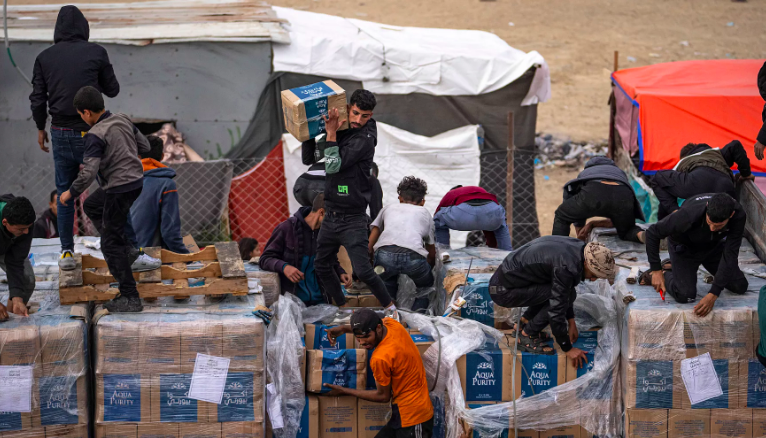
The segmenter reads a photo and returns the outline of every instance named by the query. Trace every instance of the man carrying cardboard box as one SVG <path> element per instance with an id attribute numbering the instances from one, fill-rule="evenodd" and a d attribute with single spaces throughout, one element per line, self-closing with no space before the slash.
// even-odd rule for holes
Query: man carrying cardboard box
<path id="1" fill-rule="evenodd" d="M 326 292 L 338 306 L 345 306 L 345 300 L 339 276 L 334 267 L 340 245 L 346 249 L 357 277 L 369 286 L 372 292 L 384 307 L 392 311 L 396 309 L 381 278 L 374 272 L 368 256 L 368 223 L 366 211 L 371 199 L 372 187 L 372 165 L 377 139 L 376 123 L 372 116 L 376 101 L 372 92 L 357 89 L 353 94 L 348 109 L 350 129 L 338 131 L 346 120 L 341 120 L 337 109 L 331 109 L 325 120 L 326 137 L 325 160 L 326 179 L 324 192 L 326 212 L 318 237 L 315 269 Z"/>
<path id="2" fill-rule="evenodd" d="M 372 402 L 383 403 L 392 402 L 391 420 L 377 433 L 376 438 L 431 438 L 433 426 L 433 407 L 430 399 L 424 366 L 419 351 L 405 328 L 398 322 L 390 318 L 381 318 L 371 309 L 360 309 L 351 316 L 350 325 L 338 326 L 328 330 L 328 336 L 332 344 L 339 335 L 352 332 L 362 347 L 373 352 L 369 362 L 376 382 L 377 390 L 350 389 L 328 384 L 324 385 L 332 389 L 329 395 L 350 395 Z"/>
<path id="3" fill-rule="evenodd" d="M 642 277 L 643 282 L 647 281 L 646 276 L 651 275 L 651 284 L 658 292 L 663 290 L 678 302 L 683 303 L 694 302 L 697 294 L 697 270 L 701 264 L 715 277 L 709 292 L 693 309 L 698 316 L 706 316 L 712 309 L 721 292 L 725 288 L 736 294 L 745 294 L 749 283 L 738 266 L 738 255 L 745 228 L 746 214 L 742 206 L 730 196 L 724 193 L 698 195 L 686 200 L 682 207 L 662 220 L 652 225 L 646 232 L 646 248 L 650 269 L 646 275 Z M 660 259 L 660 240 L 668 238 L 668 247 L 671 265 L 669 269 L 665 269 Z"/>
<path id="4" fill-rule="evenodd" d="M 490 280 L 490 296 L 495 303 L 506 308 L 528 307 L 517 330 L 520 350 L 527 352 L 550 355 L 556 354 L 555 350 L 544 342 L 541 331 L 550 323 L 553 334 L 561 348 L 578 368 L 587 361 L 585 352 L 571 345 L 579 337 L 575 323 L 573 304 L 576 298 L 575 286 L 585 279 L 611 278 L 615 272 L 615 262 L 611 251 L 601 243 L 592 242 L 587 244 L 578 239 L 560 236 L 543 236 L 528 243 L 507 256 Z"/>

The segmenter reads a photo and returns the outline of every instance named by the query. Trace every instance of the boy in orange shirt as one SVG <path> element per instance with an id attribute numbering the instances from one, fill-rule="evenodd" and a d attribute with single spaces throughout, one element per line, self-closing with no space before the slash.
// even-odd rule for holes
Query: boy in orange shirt
<path id="1" fill-rule="evenodd" d="M 328 395 L 351 395 L 368 401 L 382 403 L 391 402 L 392 415 L 387 425 L 378 432 L 375 438 L 431 438 L 433 426 L 433 409 L 429 394 L 425 371 L 419 351 L 405 328 L 398 322 L 390 318 L 382 318 L 370 309 L 360 309 L 351 316 L 350 325 L 338 326 L 327 330 L 331 345 L 335 344 L 336 337 L 352 332 L 363 348 L 373 351 L 369 362 L 377 385 L 377 390 L 351 389 L 329 384 L 324 384 L 333 390 Z"/>

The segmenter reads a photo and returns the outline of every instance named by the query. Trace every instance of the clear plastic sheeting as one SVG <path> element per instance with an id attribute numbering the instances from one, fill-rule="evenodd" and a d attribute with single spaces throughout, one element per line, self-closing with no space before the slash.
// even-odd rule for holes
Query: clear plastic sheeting
<path id="1" fill-rule="evenodd" d="M 489 337 L 503 342 L 505 334 L 495 329 L 472 320 L 449 318 L 435 318 L 409 313 L 404 314 L 404 320 L 410 326 L 433 338 L 435 343 L 424 353 L 424 363 L 430 385 L 435 385 L 432 395 L 445 398 L 446 438 L 459 438 L 469 429 L 485 438 L 493 438 L 505 433 L 513 437 L 513 429 L 545 431 L 566 427 L 582 428 L 592 436 L 617 437 L 621 435 L 621 405 L 619 395 L 619 331 L 614 289 L 604 280 L 594 283 L 588 282 L 578 286 L 578 297 L 575 303 L 576 321 L 581 334 L 588 329 L 599 327 L 598 345 L 594 350 L 592 367 L 582 376 L 538 394 L 516 399 L 516 416 L 512 402 L 505 402 L 468 409 L 455 360 L 467 353 L 479 350 Z M 521 373 L 495 373 L 513 385 L 522 385 L 520 380 L 534 374 L 535 370 L 525 370 L 518 359 L 516 366 L 522 368 Z M 515 382 L 510 379 L 516 374 Z M 518 394 L 515 387 L 512 394 Z"/>
<path id="2" fill-rule="evenodd" d="M 269 397 L 267 406 L 273 429 L 274 436 L 278 438 L 295 438 L 300 428 L 302 414 L 306 403 L 304 382 L 300 370 L 306 364 L 301 364 L 304 354 L 304 348 L 302 340 L 304 330 L 302 313 L 307 310 L 304 304 L 292 294 L 285 294 L 280 296 L 278 300 L 273 306 L 274 317 L 267 330 L 267 369 L 269 385 L 273 385 L 275 390 L 273 395 Z M 283 425 L 278 429 L 274 423 Z M 278 422 L 274 420 L 277 416 L 281 417 Z"/>
<path id="3" fill-rule="evenodd" d="M 460 309 L 459 316 L 465 319 L 473 320 L 497 329 L 511 328 L 513 324 L 512 318 L 515 318 L 517 309 L 505 308 L 494 303 L 489 294 L 489 284 L 492 274 L 473 274 L 468 277 L 466 285 L 462 286 L 457 289 L 459 296 L 466 300 L 466 304 Z"/>

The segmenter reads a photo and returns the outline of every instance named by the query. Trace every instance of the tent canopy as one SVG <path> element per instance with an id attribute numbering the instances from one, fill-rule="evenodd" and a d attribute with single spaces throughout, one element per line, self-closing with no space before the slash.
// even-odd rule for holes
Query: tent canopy
<path id="1" fill-rule="evenodd" d="M 679 151 L 687 143 L 706 143 L 713 147 L 721 147 L 733 140 L 740 140 L 748 151 L 754 173 L 766 176 L 766 163 L 753 159 L 752 146 L 761 124 L 761 113 L 764 103 L 758 91 L 756 77 L 765 60 L 708 60 L 666 63 L 623 70 L 613 73 L 612 80 L 616 86 L 614 94 L 616 103 L 615 126 L 625 149 L 632 154 L 639 152 L 639 170 L 650 175 L 660 170 L 672 169 L 679 159 Z"/>
<path id="2" fill-rule="evenodd" d="M 548 67 L 541 55 L 535 51 L 525 53 L 510 46 L 496 35 L 487 32 L 464 30 L 402 27 L 278 7 L 274 7 L 278 17 L 286 20 L 292 44 L 274 46 L 274 71 L 296 73 L 357 81 L 362 82 L 365 89 L 381 94 L 398 94 L 421 93 L 446 96 L 477 95 L 499 90 L 518 79 L 532 67 L 536 67 L 535 78 L 522 104 L 529 105 L 548 100 L 550 96 L 550 80 Z"/>

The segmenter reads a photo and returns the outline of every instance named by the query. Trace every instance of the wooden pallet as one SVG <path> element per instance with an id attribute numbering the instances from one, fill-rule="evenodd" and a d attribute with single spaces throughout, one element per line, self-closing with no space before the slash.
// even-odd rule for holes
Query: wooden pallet
<path id="1" fill-rule="evenodd" d="M 222 242 L 207 247 L 199 252 L 188 254 L 179 254 L 156 247 L 143 249 L 146 254 L 162 260 L 163 264 L 159 269 L 133 274 L 136 280 L 139 296 L 143 298 L 153 298 L 169 296 L 180 298 L 196 295 L 219 295 L 223 294 L 244 295 L 248 294 L 248 285 L 243 262 L 236 242 Z M 108 286 L 116 280 L 109 272 L 105 260 L 78 253 L 74 255 L 77 265 L 76 269 L 71 271 L 60 271 L 59 282 L 60 304 L 70 304 L 91 301 L 106 301 L 115 297 L 119 291 Z M 197 287 L 188 287 L 188 278 L 205 278 L 205 284 Z M 185 264 L 189 262 L 201 262 L 206 266 L 197 270 L 187 270 Z M 164 284 L 161 280 L 174 280 L 172 284 Z"/>

